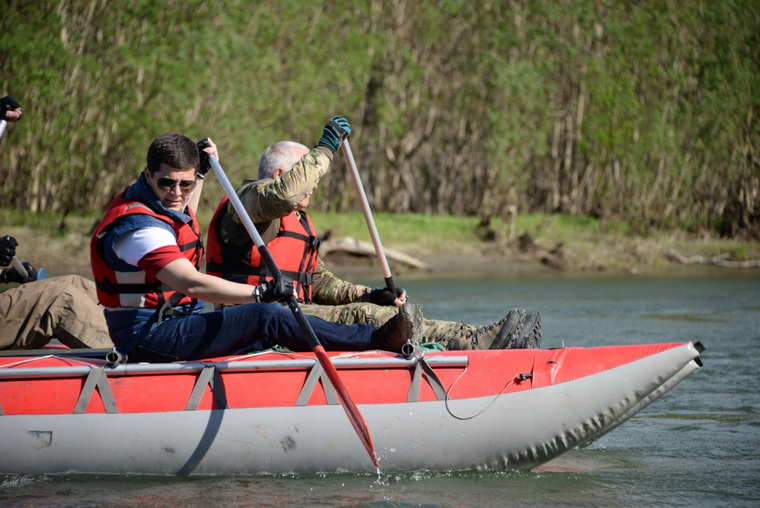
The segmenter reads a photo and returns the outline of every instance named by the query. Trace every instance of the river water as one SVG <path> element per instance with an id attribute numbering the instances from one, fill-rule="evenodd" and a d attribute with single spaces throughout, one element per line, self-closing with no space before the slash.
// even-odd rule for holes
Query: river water
<path id="1" fill-rule="evenodd" d="M 682 270 L 659 276 L 531 274 L 517 277 L 447 278 L 439 275 L 400 280 L 414 302 L 421 303 L 427 317 L 460 320 L 480 324 L 497 320 L 516 305 L 541 312 L 545 347 L 582 346 L 691 341 L 701 341 L 707 349 L 701 356 L 705 365 L 636 416 L 586 448 L 574 450 L 532 471 L 454 472 L 354 475 L 196 477 L 182 478 L 75 475 L 49 476 L 0 476 L 0 506 L 83 507 L 107 505 L 119 507 L 252 506 L 452 507 L 463 506 L 698 506 L 760 507 L 760 376 L 755 362 L 760 353 L 760 272 L 705 269 Z"/>

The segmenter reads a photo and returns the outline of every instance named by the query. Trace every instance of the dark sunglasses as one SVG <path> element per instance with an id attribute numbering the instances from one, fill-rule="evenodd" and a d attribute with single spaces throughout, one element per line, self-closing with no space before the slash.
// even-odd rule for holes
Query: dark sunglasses
<path id="1" fill-rule="evenodd" d="M 181 190 L 188 190 L 195 187 L 196 182 L 193 180 L 182 180 L 180 181 L 168 178 L 159 178 L 156 182 L 156 184 L 159 189 L 167 191 L 172 189 L 178 184 Z"/>

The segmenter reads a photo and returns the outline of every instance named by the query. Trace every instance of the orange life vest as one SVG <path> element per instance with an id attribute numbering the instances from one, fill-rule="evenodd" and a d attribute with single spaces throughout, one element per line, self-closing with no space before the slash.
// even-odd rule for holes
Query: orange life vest
<path id="1" fill-rule="evenodd" d="M 125 201 L 123 192 L 111 204 L 102 221 L 93 235 L 91 242 L 91 263 L 96 285 L 98 299 L 101 304 L 108 307 L 151 308 L 159 308 L 176 292 L 141 270 L 134 271 L 118 270 L 109 266 L 105 260 L 102 241 L 110 230 L 118 225 L 120 219 L 131 214 L 144 214 L 166 222 L 172 227 L 177 237 L 177 244 L 184 255 L 199 270 L 203 254 L 203 243 L 195 214 L 188 207 L 188 212 L 191 220 L 186 223 L 155 212 L 139 201 Z M 192 302 L 191 298 L 184 296 L 172 305 L 181 305 Z"/>
<path id="2" fill-rule="evenodd" d="M 279 270 L 285 275 L 293 279 L 300 301 L 311 302 L 312 274 L 317 265 L 318 249 L 320 241 L 307 214 L 302 211 L 292 213 L 280 219 L 280 226 L 277 236 L 266 245 Z M 225 196 L 217 209 L 210 224 L 208 232 L 206 273 L 236 282 L 257 285 L 273 278 L 261 258 L 259 250 L 251 240 L 243 244 L 233 245 L 219 239 L 223 238 L 221 231 L 222 218 L 228 213 L 228 198 Z"/>

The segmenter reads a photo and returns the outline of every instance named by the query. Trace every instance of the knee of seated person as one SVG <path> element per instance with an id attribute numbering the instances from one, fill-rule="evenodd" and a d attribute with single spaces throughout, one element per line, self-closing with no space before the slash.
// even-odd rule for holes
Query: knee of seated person
<path id="1" fill-rule="evenodd" d="M 252 303 L 251 306 L 251 311 L 263 315 L 277 316 L 282 315 L 288 315 L 291 313 L 289 309 L 284 306 L 277 303 Z"/>
<path id="2" fill-rule="evenodd" d="M 72 286 L 82 291 L 89 292 L 95 289 L 95 283 L 92 281 L 81 276 L 72 274 L 68 274 L 47 279 L 55 284 Z"/>

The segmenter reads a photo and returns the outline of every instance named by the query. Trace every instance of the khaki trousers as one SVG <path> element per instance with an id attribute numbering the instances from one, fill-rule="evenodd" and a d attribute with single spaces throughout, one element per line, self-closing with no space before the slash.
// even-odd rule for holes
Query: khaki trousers
<path id="1" fill-rule="evenodd" d="M 54 338 L 70 348 L 109 348 L 113 346 L 108 333 L 102 307 L 98 304 L 94 282 L 77 275 L 66 275 L 20 285 L 0 293 L 0 349 L 39 349 Z"/>

